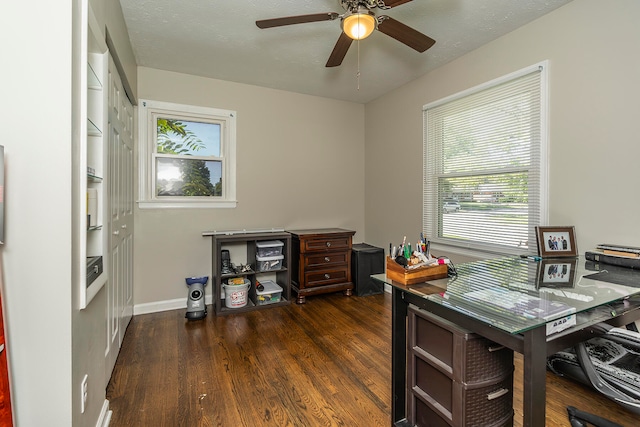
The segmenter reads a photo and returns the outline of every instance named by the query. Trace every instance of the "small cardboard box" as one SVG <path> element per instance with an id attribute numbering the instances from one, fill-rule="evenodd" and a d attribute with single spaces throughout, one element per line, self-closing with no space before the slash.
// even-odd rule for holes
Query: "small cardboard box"
<path id="1" fill-rule="evenodd" d="M 386 259 L 386 274 L 387 278 L 405 285 L 415 284 L 437 279 L 445 278 L 448 274 L 448 266 L 445 264 L 440 265 L 438 264 L 420 267 L 413 269 L 406 269 L 388 256 Z"/>

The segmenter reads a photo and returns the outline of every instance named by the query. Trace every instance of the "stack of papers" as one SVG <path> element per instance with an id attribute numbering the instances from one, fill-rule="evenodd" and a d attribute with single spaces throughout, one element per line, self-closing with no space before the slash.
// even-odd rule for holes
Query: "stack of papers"
<path id="1" fill-rule="evenodd" d="M 561 302 L 541 298 L 529 295 L 528 294 L 504 288 L 479 289 L 465 294 L 464 298 L 471 301 L 480 302 L 487 306 L 492 306 L 506 313 L 511 314 L 527 319 L 534 320 L 538 319 L 547 322 L 547 335 L 560 331 L 576 324 L 575 312 L 575 308 Z"/>

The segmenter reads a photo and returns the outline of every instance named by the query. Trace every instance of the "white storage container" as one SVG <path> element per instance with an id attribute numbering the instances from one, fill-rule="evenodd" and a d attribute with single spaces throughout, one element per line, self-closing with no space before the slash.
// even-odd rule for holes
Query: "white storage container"
<path id="1" fill-rule="evenodd" d="M 243 284 L 237 285 L 222 284 L 225 295 L 225 306 L 228 308 L 238 308 L 243 307 L 247 305 L 249 289 L 251 285 L 250 281 L 245 279 Z"/>
<path id="2" fill-rule="evenodd" d="M 257 264 L 257 271 L 265 271 L 278 270 L 282 268 L 283 260 L 285 255 L 279 255 L 275 256 L 266 257 L 256 256 Z"/>
<path id="3" fill-rule="evenodd" d="M 282 254 L 284 243 L 278 240 L 273 240 L 271 241 L 262 241 L 256 242 L 257 252 L 257 256 L 262 257 L 270 257 L 280 255 Z"/>
<path id="4" fill-rule="evenodd" d="M 281 301 L 281 296 L 283 288 L 273 281 L 269 280 L 260 281 L 264 288 L 262 291 L 256 290 L 256 305 L 264 305 L 276 303 Z"/>

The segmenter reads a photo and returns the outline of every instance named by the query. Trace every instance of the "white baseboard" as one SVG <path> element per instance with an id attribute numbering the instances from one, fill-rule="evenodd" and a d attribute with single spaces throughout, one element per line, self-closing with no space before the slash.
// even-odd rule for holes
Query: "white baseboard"
<path id="1" fill-rule="evenodd" d="M 109 410 L 109 401 L 105 399 L 96 425 L 96 427 L 107 427 L 109 426 L 112 413 L 113 412 Z"/>
<path id="2" fill-rule="evenodd" d="M 134 305 L 133 314 L 136 315 L 181 309 L 186 309 L 187 305 L 187 297 L 183 298 L 139 304 Z M 212 305 L 212 295 L 205 295 L 205 305 Z"/>
<path id="3" fill-rule="evenodd" d="M 187 305 L 187 297 L 177 299 L 138 304 L 134 306 L 133 313 L 135 315 L 146 314 L 180 309 L 186 309 Z M 205 305 L 212 305 L 212 295 L 205 295 Z M 392 290 L 390 285 L 384 284 L 384 292 L 391 293 Z"/>

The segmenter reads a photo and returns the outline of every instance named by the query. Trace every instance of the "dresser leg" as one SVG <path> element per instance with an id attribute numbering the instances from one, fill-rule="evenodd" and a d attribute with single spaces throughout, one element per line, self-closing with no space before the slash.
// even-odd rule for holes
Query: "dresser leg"
<path id="1" fill-rule="evenodd" d="M 353 293 L 352 289 L 348 289 L 344 291 L 344 295 L 347 296 L 352 296 L 353 294 Z"/>
<path id="2" fill-rule="evenodd" d="M 297 304 L 305 304 L 306 302 L 305 296 L 298 294 L 296 301 Z"/>

